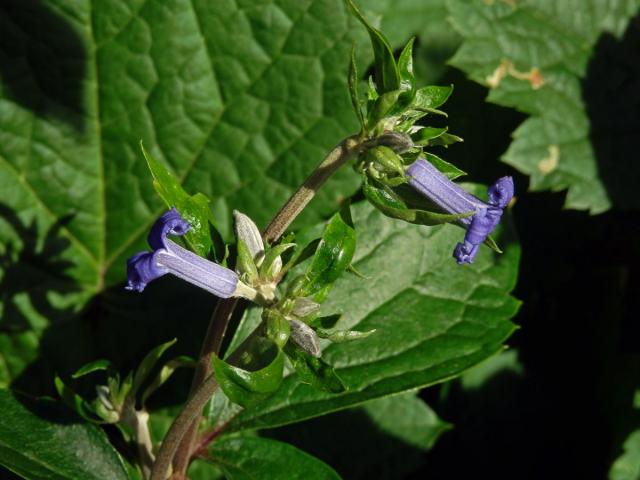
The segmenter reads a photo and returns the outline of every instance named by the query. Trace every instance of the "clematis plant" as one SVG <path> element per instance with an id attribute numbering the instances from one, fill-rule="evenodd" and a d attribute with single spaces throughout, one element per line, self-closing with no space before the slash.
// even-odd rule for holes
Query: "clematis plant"
<path id="1" fill-rule="evenodd" d="M 355 62 L 352 56 L 349 84 L 353 104 L 360 123 L 360 131 L 342 142 L 321 162 L 262 232 L 247 215 L 234 210 L 236 243 L 230 248 L 219 249 L 216 225 L 205 194 L 188 195 L 174 176 L 142 148 L 158 193 L 170 209 L 154 223 L 147 238 L 151 251 L 138 252 L 127 261 L 127 289 L 141 293 L 150 282 L 169 273 L 221 298 L 203 340 L 188 402 L 174 422 L 156 454 L 145 431 L 132 437 L 144 448 L 139 461 L 146 479 L 165 480 L 172 469 L 176 478 L 183 478 L 190 461 L 226 428 L 223 424 L 200 442 L 194 442 L 204 406 L 219 389 L 233 405 L 250 408 L 275 392 L 288 372 L 295 372 L 299 381 L 324 392 L 340 394 L 350 387 L 322 356 L 327 344 L 365 339 L 376 331 L 337 330 L 340 314 L 322 316 L 322 304 L 341 275 L 354 270 L 351 264 L 356 249 L 356 234 L 348 204 L 331 217 L 319 238 L 301 240 L 290 234 L 282 241 L 283 234 L 333 172 L 350 161 L 362 176 L 364 197 L 385 215 L 408 222 L 430 226 L 450 222 L 466 229 L 465 238 L 454 247 L 453 256 L 459 264 L 474 262 L 482 243 L 495 247 L 490 237 L 515 193 L 512 177 L 501 177 L 488 190 L 488 201 L 483 201 L 452 181 L 464 173 L 428 150 L 434 146 L 445 147 L 463 140 L 442 128 L 427 125 L 432 116 L 446 115 L 439 109 L 452 93 L 452 86 L 417 87 L 412 65 L 413 40 L 407 44 L 396 61 L 387 39 L 368 23 L 350 0 L 346 2 L 369 32 L 375 55 L 375 78 L 370 78 L 365 102 L 360 102 Z M 124 388 L 116 381 L 97 390 L 102 421 L 136 427 L 146 424 L 145 410 L 136 410 L 136 400 L 144 404 L 146 393 L 138 400 L 135 393 L 140 387 L 133 376 L 128 408 L 121 408 Z M 247 299 L 262 308 L 249 332 L 225 351 L 222 347 L 235 308 L 248 302 L 235 302 L 235 298 Z M 156 383 L 161 384 L 168 374 L 165 365 Z M 151 357 L 157 360 L 166 347 L 160 347 Z M 180 237 L 186 248 L 173 240 L 169 236 Z M 228 255 L 234 269 L 225 267 Z M 226 251 L 224 261 L 215 252 Z M 151 367 L 142 365 L 139 369 L 143 373 Z"/>

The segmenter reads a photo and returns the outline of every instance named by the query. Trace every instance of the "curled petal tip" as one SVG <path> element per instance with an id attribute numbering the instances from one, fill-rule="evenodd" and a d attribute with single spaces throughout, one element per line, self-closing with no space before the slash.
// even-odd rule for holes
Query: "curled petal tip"
<path id="1" fill-rule="evenodd" d="M 151 229 L 148 238 L 148 242 L 152 249 L 154 250 L 167 247 L 166 238 L 169 235 L 181 236 L 187 233 L 191 228 L 190 224 L 183 218 L 175 207 L 173 207 L 162 215 L 154 224 Z"/>
<path id="2" fill-rule="evenodd" d="M 513 179 L 511 176 L 500 177 L 493 185 L 491 185 L 488 190 L 488 194 L 489 204 L 496 207 L 505 208 L 511 200 L 514 194 L 515 189 Z"/>
<path id="3" fill-rule="evenodd" d="M 472 264 L 479 249 L 479 245 L 471 245 L 466 242 L 464 243 L 458 243 L 454 250 L 453 256 L 456 260 L 459 265 L 466 264 Z"/>

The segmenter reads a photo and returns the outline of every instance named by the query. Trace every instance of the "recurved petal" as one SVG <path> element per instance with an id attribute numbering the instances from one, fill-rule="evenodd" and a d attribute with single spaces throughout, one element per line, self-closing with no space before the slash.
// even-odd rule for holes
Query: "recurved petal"
<path id="1" fill-rule="evenodd" d="M 181 236 L 187 233 L 191 227 L 187 221 L 182 217 L 175 207 L 174 207 L 162 215 L 153 225 L 148 236 L 148 242 L 152 249 L 155 250 L 167 247 L 166 238 L 169 235 Z"/>

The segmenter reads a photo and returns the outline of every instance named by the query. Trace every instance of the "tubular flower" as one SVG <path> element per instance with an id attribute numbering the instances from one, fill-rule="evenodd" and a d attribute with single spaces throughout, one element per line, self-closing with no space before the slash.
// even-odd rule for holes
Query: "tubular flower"
<path id="1" fill-rule="evenodd" d="M 224 298 L 234 296 L 253 297 L 252 289 L 240 282 L 235 272 L 205 259 L 167 239 L 168 235 L 182 236 L 190 230 L 190 225 L 184 220 L 176 209 L 172 208 L 160 217 L 151 228 L 148 238 L 148 243 L 154 251 L 148 252 L 140 252 L 131 257 L 127 262 L 128 283 L 125 289 L 142 292 L 148 283 L 159 277 L 169 273 L 208 291 L 216 296 Z"/>
<path id="2" fill-rule="evenodd" d="M 448 213 L 455 214 L 461 214 L 475 212 L 469 217 L 460 218 L 459 222 L 467 229 L 463 242 L 456 245 L 453 255 L 458 264 L 472 263 L 481 245 L 492 232 L 499 222 L 505 208 L 511 200 L 514 194 L 514 186 L 512 177 L 508 176 L 498 179 L 493 185 L 488 188 L 488 202 L 483 201 L 463 189 L 458 185 L 450 180 L 429 162 L 421 157 L 407 168 L 407 181 L 411 186 Z"/>

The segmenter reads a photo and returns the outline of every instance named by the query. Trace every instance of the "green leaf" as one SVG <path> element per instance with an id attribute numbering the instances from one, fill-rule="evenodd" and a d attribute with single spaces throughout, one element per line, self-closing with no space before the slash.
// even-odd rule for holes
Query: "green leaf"
<path id="1" fill-rule="evenodd" d="M 399 97 L 403 93 L 399 90 L 394 90 L 389 92 L 384 93 L 377 97 L 368 113 L 367 119 L 367 123 L 370 129 L 375 128 L 386 116 L 394 111 Z"/>
<path id="2" fill-rule="evenodd" d="M 423 127 L 419 131 L 412 135 L 413 140 L 416 145 L 423 146 L 429 145 L 429 141 L 437 138 L 447 132 L 447 127 L 440 128 L 436 127 Z"/>
<path id="3" fill-rule="evenodd" d="M 402 107 L 409 105 L 414 100 L 416 93 L 416 79 L 413 70 L 413 47 L 415 40 L 415 36 L 406 44 L 402 51 L 398 60 L 398 67 L 400 78 L 400 89 L 403 93 L 401 94 L 399 99 Z"/>
<path id="4" fill-rule="evenodd" d="M 157 346 L 146 355 L 136 370 L 133 378 L 132 391 L 134 395 L 138 392 L 143 383 L 147 380 L 151 372 L 167 349 L 168 349 L 177 342 L 176 338 Z"/>
<path id="5" fill-rule="evenodd" d="M 454 180 L 467 174 L 454 165 L 433 154 L 425 152 L 424 155 L 429 162 L 431 163 L 450 180 Z"/>
<path id="6" fill-rule="evenodd" d="M 609 472 L 608 480 L 636 480 L 640 479 L 640 430 L 636 430 L 630 434 L 624 443 L 624 453 L 614 461 Z"/>
<path id="7" fill-rule="evenodd" d="M 189 195 L 182 187 L 179 181 L 160 163 L 151 156 L 140 141 L 141 150 L 153 177 L 153 187 L 169 208 L 175 207 L 186 221 L 190 224 L 191 228 L 184 237 L 195 253 L 204 257 L 208 257 L 213 247 L 210 225 L 215 223 L 209 206 L 209 199 L 202 194 Z"/>
<path id="8" fill-rule="evenodd" d="M 352 0 L 346 0 L 353 13 L 368 31 L 374 53 L 375 79 L 378 92 L 380 95 L 400 89 L 401 81 L 400 73 L 393 54 L 393 50 L 385 36 L 378 30 L 373 27 L 366 19 L 355 5 Z"/>
<path id="9" fill-rule="evenodd" d="M 164 365 L 162 367 L 154 379 L 144 391 L 141 400 L 143 407 L 146 403 L 147 399 L 169 379 L 175 371 L 177 369 L 182 367 L 195 368 L 196 362 L 191 357 L 185 356 L 180 356 L 169 361 Z"/>
<path id="10" fill-rule="evenodd" d="M 375 423 L 380 430 L 389 435 L 402 441 L 406 444 L 424 451 L 432 448 L 442 433 L 453 427 L 449 424 L 441 420 L 432 409 L 417 396 L 415 392 L 409 392 L 394 396 L 389 396 L 367 402 L 361 407 Z"/>
<path id="11" fill-rule="evenodd" d="M 101 423 L 102 419 L 96 412 L 94 407 L 80 396 L 60 378 L 56 376 L 54 379 L 54 385 L 58 394 L 64 403 L 84 419 L 93 423 Z"/>
<path id="12" fill-rule="evenodd" d="M 231 365 L 216 357 L 213 358 L 213 369 L 221 388 L 230 400 L 245 407 L 256 403 L 264 399 L 270 394 L 277 390 L 282 381 L 284 362 L 284 355 L 281 350 L 277 347 L 274 358 L 264 367 L 258 370 L 252 371 L 245 370 Z"/>
<path id="13" fill-rule="evenodd" d="M 346 388 L 339 376 L 335 372 L 334 368 L 325 361 L 289 344 L 284 348 L 288 358 L 295 369 L 299 379 L 302 383 L 310 385 L 318 390 L 335 394 L 344 392 Z"/>
<path id="14" fill-rule="evenodd" d="M 242 436 L 225 436 L 214 442 L 209 449 L 210 460 L 221 468 L 229 480 L 252 480 L 260 478 L 274 480 L 339 480 L 340 478 L 334 470 L 319 460 L 288 444 L 265 438 Z"/>
<path id="15" fill-rule="evenodd" d="M 415 98 L 411 105 L 413 108 L 432 111 L 432 110 L 436 109 L 445 103 L 453 92 L 453 85 L 448 86 L 426 86 L 417 90 Z"/>
<path id="16" fill-rule="evenodd" d="M 231 430 L 271 427 L 294 422 L 391 394 L 434 384 L 456 376 L 502 349 L 503 342 L 515 329 L 509 319 L 518 311 L 519 302 L 509 294 L 516 282 L 520 250 L 507 228 L 497 232 L 506 252 L 499 256 L 487 249 L 481 249 L 473 265 L 458 266 L 452 257 L 453 247 L 464 237 L 461 229 L 448 225 L 432 228 L 417 226 L 389 219 L 365 204 L 352 206 L 355 227 L 361 240 L 352 264 L 366 276 L 365 280 L 349 275 L 340 277 L 323 308 L 326 313 L 340 311 L 344 312 L 336 327 L 340 329 L 377 330 L 375 334 L 356 342 L 327 346 L 323 351 L 323 360 L 332 365 L 348 390 L 340 395 L 323 393 L 300 383 L 296 376 L 286 377 L 281 388 L 266 401 L 242 412 L 228 425 Z M 508 228 L 509 219 L 507 214 L 501 223 Z"/>
<path id="17" fill-rule="evenodd" d="M 333 467 L 345 478 L 359 479 L 372 478 L 383 480 L 395 480 L 417 475 L 417 471 L 427 459 L 425 452 L 431 449 L 441 434 L 451 428 L 451 425 L 439 419 L 433 410 L 415 395 L 414 391 L 366 402 L 360 406 L 307 421 L 269 431 L 269 435 L 276 439 L 290 443 L 321 458 Z M 336 441 L 336 432 L 340 432 L 339 437 L 340 442 Z M 344 452 L 347 444 L 348 451 Z"/>
<path id="18" fill-rule="evenodd" d="M 98 371 L 114 371 L 113 366 L 109 360 L 103 359 L 98 359 L 85 365 L 76 371 L 72 376 L 72 378 L 76 379 L 91 373 Z"/>
<path id="19" fill-rule="evenodd" d="M 454 222 L 460 219 L 473 215 L 474 212 L 459 214 L 445 214 L 421 209 L 409 208 L 403 200 L 394 192 L 389 188 L 372 179 L 365 179 L 362 187 L 365 198 L 376 208 L 385 215 L 391 218 L 400 220 L 419 225 L 428 225 L 430 226 Z"/>
<path id="20" fill-rule="evenodd" d="M 124 464 L 104 433 L 94 425 L 82 421 L 54 402 L 47 400 L 35 402 L 22 398 L 7 390 L 0 390 L 0 407 L 3 413 L 3 420 L 0 424 L 0 464 L 26 479 L 74 480 L 78 479 L 95 480 L 114 479 L 112 480 L 128 479 Z"/>
<path id="21" fill-rule="evenodd" d="M 199 306 L 193 322 L 208 318 L 208 300 L 167 277 L 154 283 L 143 296 L 119 291 L 126 276 L 126 259 L 148 247 L 146 240 L 150 227 L 167 207 L 154 190 L 140 147 L 141 139 L 150 155 L 176 178 L 184 192 L 207 194 L 220 233 L 228 242 L 232 237 L 231 212 L 236 207 L 263 226 L 332 147 L 360 129 L 350 102 L 346 74 L 352 45 L 357 47 L 360 72 L 372 61 L 364 52 L 371 40 L 342 0 L 239 2 L 224 8 L 214 8 L 205 0 L 127 2 L 128 8 L 115 8 L 111 2 L 60 0 L 51 2 L 19 2 L 20 8 L 2 9 L 0 17 L 2 72 L 0 76 L 0 305 L 0 385 L 8 385 L 24 372 L 42 390 L 49 389 L 54 372 L 72 372 L 87 362 L 104 355 L 104 341 L 111 342 L 119 365 L 134 364 L 138 353 L 174 336 L 179 301 Z M 380 21 L 396 49 L 421 29 L 442 32 L 442 1 L 395 6 L 386 0 L 368 0 L 364 6 L 369 19 Z M 334 214 L 341 202 L 359 189 L 360 179 L 346 168 L 337 173 L 296 221 L 295 228 L 316 223 Z M 195 323 L 189 342 L 179 348 L 197 350 Z M 68 349 L 70 336 L 75 348 Z"/>
<path id="22" fill-rule="evenodd" d="M 620 36 L 640 6 L 637 0 L 558 2 L 554 0 L 542 0 L 534 2 L 479 2 L 468 0 L 448 0 L 448 7 L 454 27 L 464 37 L 464 43 L 450 62 L 490 89 L 488 101 L 517 109 L 531 116 L 513 134 L 513 142 L 501 159 L 529 176 L 531 190 L 568 190 L 565 202 L 566 208 L 585 209 L 594 214 L 610 209 L 613 194 L 621 206 L 639 206 L 637 196 L 626 178 L 630 178 L 629 169 L 636 169 L 624 158 L 626 149 L 624 136 L 600 131 L 605 117 L 606 129 L 615 129 L 609 121 L 619 115 L 613 105 L 603 114 L 596 103 L 610 105 L 621 87 L 608 87 L 612 69 L 619 70 L 607 59 L 602 67 L 598 62 L 598 46 L 613 35 Z M 611 149 L 614 143 L 620 144 L 614 154 Z"/>
<path id="23" fill-rule="evenodd" d="M 355 251 L 356 237 L 349 206 L 346 206 L 332 217 L 323 232 L 322 239 L 306 272 L 307 282 L 303 290 L 302 296 L 315 296 L 316 301 L 320 301 L 328 292 L 327 288 L 331 286 L 350 264 Z"/>

